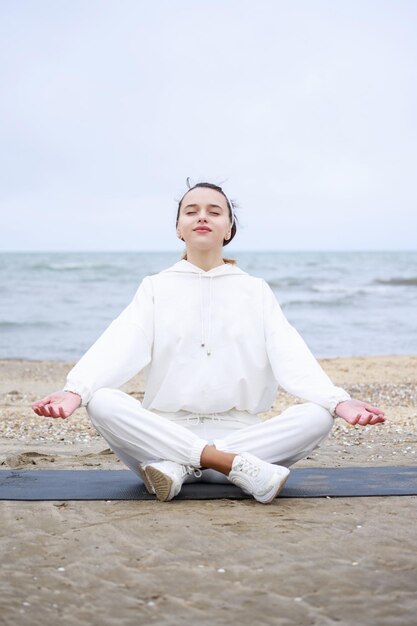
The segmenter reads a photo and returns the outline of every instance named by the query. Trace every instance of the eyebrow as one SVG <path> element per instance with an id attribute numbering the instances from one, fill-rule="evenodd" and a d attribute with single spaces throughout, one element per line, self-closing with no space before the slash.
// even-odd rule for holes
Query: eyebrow
<path id="1" fill-rule="evenodd" d="M 220 209 L 223 210 L 223 207 L 220 206 L 215 204 L 208 204 L 207 206 L 211 207 L 215 207 Z M 197 204 L 189 204 L 185 206 L 184 209 L 192 207 L 196 207 L 200 205 Z"/>

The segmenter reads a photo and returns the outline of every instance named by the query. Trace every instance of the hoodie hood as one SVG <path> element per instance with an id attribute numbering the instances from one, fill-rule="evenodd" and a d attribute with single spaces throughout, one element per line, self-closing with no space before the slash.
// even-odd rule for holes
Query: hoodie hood
<path id="1" fill-rule="evenodd" d="M 213 294 L 213 278 L 219 279 L 223 276 L 230 275 L 243 276 L 247 276 L 247 273 L 231 263 L 225 263 L 206 271 L 184 259 L 176 263 L 160 273 L 177 273 L 194 275 L 198 274 L 198 280 L 200 300 L 201 326 L 201 347 L 205 349 L 208 357 L 211 353 L 210 337 L 211 327 L 211 306 Z M 209 284 L 208 288 L 209 292 L 208 330 L 206 330 L 204 323 L 203 296 L 203 280 L 208 280 Z"/>

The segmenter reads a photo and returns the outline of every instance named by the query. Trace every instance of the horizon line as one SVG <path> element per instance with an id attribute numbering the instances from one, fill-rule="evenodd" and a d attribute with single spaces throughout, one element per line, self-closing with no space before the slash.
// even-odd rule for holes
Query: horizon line
<path id="1" fill-rule="evenodd" d="M 89 253 L 96 253 L 101 254 L 105 253 L 124 254 L 128 253 L 141 254 L 159 254 L 163 253 L 182 254 L 184 251 L 166 249 L 162 250 L 146 250 L 130 249 L 126 250 L 108 249 L 89 249 L 69 250 L 47 249 L 41 250 L 17 249 L 15 250 L 0 250 L 0 254 L 33 254 L 56 253 L 68 254 Z M 248 249 L 230 250 L 230 253 L 223 251 L 222 256 L 229 256 L 229 254 L 250 253 L 274 253 L 297 252 L 417 252 L 417 249 L 412 249 L 406 248 L 402 249 L 394 248 L 380 248 L 376 249 L 362 248 L 334 249 L 336 248 L 306 249 L 293 248 L 291 249 Z"/>

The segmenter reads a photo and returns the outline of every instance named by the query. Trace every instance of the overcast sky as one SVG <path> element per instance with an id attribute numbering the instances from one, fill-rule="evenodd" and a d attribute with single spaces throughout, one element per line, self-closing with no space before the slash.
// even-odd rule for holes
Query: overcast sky
<path id="1" fill-rule="evenodd" d="M 225 250 L 294 250 L 416 249 L 417 235 L 417 99 L 417 2 L 413 0 L 55 0 L 0 0 L 0 249 L 5 250 L 183 250 L 183 244 L 174 236 L 177 201 L 186 190 L 186 178 L 222 183 L 229 196 L 238 202 L 239 233 Z"/>

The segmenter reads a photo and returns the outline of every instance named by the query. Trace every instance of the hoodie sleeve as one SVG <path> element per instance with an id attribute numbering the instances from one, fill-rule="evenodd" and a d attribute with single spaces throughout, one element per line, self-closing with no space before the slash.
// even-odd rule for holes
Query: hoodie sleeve
<path id="1" fill-rule="evenodd" d="M 290 394 L 318 404 L 329 410 L 332 415 L 336 417 L 335 408 L 339 402 L 352 398 L 343 388 L 335 386 L 320 365 L 297 330 L 287 320 L 272 290 L 263 278 L 263 302 L 265 335 L 267 352 L 274 375 L 278 383 Z"/>
<path id="2" fill-rule="evenodd" d="M 81 405 L 85 406 L 89 401 L 96 390 L 102 387 L 118 388 L 140 371 L 151 361 L 153 340 L 153 298 L 151 281 L 149 277 L 145 277 L 139 286 L 131 302 L 110 324 L 102 334 L 68 373 L 64 391 L 71 391 L 79 394 L 82 400 Z"/>

